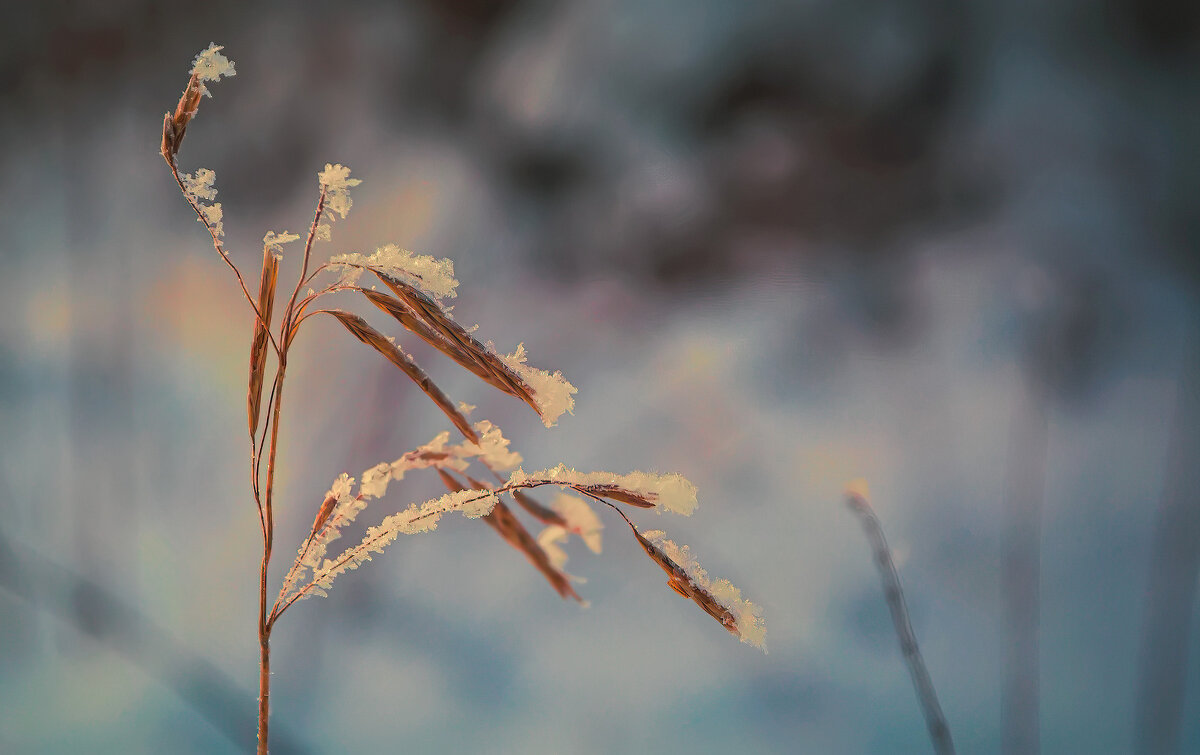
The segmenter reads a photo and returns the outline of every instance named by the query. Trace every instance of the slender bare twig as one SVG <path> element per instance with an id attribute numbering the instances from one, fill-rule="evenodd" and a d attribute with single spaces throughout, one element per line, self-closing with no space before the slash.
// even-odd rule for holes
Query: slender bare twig
<path id="1" fill-rule="evenodd" d="M 886 599 L 905 660 L 924 715 L 935 752 L 944 755 L 955 753 L 948 725 L 938 701 L 936 693 L 912 628 L 898 574 L 880 522 L 862 490 L 852 489 L 847 491 L 846 503 L 858 516 L 871 544 L 876 564 L 880 573 Z"/>

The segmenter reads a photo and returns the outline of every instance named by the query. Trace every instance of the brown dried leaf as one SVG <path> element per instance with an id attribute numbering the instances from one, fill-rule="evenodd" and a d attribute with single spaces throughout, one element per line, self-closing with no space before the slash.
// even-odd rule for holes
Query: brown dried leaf
<path id="1" fill-rule="evenodd" d="M 538 411 L 538 404 L 534 401 L 531 390 L 518 374 L 445 313 L 438 304 L 413 287 L 401 281 L 376 271 L 372 271 L 402 301 L 434 330 L 460 350 L 469 356 L 479 369 L 467 368 L 501 390 L 520 399 Z"/>
<path id="2" fill-rule="evenodd" d="M 646 554 L 669 575 L 668 586 L 680 595 L 691 600 L 725 627 L 730 633 L 740 637 L 736 618 L 731 611 L 721 604 L 708 592 L 694 582 L 685 570 L 641 534 L 628 518 L 621 514 Z"/>
<path id="3" fill-rule="evenodd" d="M 359 289 L 375 306 L 392 316 L 407 329 L 435 348 L 449 356 L 462 366 L 486 381 L 495 385 L 495 378 L 468 353 L 433 329 L 406 304 L 399 300 L 369 289 Z M 501 384 L 495 386 L 503 391 L 508 392 L 507 386 Z"/>
<path id="4" fill-rule="evenodd" d="M 340 310 L 322 310 L 336 318 L 353 334 L 362 342 L 372 347 L 404 372 L 443 412 L 463 435 L 475 442 L 479 441 L 478 435 L 463 414 L 430 378 L 413 362 L 411 358 L 359 316 Z"/>
<path id="5" fill-rule="evenodd" d="M 582 603 L 582 599 L 573 588 L 568 578 L 550 563 L 549 557 L 512 511 L 501 500 L 497 499 L 493 511 L 482 518 L 512 547 L 523 553 L 533 566 L 538 569 L 562 598 L 572 598 Z M 452 491 L 462 490 L 466 487 L 443 469 L 438 468 L 438 473 L 445 485 Z M 479 490 L 489 490 L 490 486 L 467 476 L 472 488 Z"/>
<path id="6" fill-rule="evenodd" d="M 567 520 L 557 512 L 541 504 L 523 492 L 518 490 L 511 491 L 514 499 L 530 514 L 544 524 L 561 526 L 565 529 L 568 528 Z"/>
<path id="7" fill-rule="evenodd" d="M 188 124 L 197 112 L 203 91 L 203 87 L 197 74 L 193 73 L 189 79 L 187 86 L 184 91 L 171 118 L 171 157 L 168 161 L 173 163 L 174 155 L 178 153 Z M 166 127 L 164 123 L 164 145 L 166 142 Z"/>
<path id="8" fill-rule="evenodd" d="M 654 503 L 635 493 L 620 487 L 601 485 L 588 485 L 587 491 L 595 495 L 624 503 L 636 507 L 646 509 L 656 507 Z"/>
<path id="9" fill-rule="evenodd" d="M 251 437 L 255 437 L 261 413 L 261 398 L 266 361 L 268 341 L 267 325 L 270 325 L 279 267 L 279 260 L 268 245 L 263 249 L 263 259 L 258 298 L 258 307 L 262 319 L 256 320 L 250 356 L 248 393 L 247 402 L 249 432 Z"/>

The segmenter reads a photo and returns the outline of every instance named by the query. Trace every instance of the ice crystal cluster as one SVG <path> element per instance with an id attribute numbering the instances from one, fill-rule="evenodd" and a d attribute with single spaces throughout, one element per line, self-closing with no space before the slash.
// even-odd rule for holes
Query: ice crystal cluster
<path id="1" fill-rule="evenodd" d="M 215 185 L 215 172 L 206 168 L 198 168 L 195 174 L 182 174 L 182 181 L 184 190 L 196 203 L 205 223 L 215 238 L 223 236 L 223 212 L 221 203 L 214 202 L 217 192 Z"/>
<path id="2" fill-rule="evenodd" d="M 528 365 L 524 344 L 520 343 L 514 353 L 498 356 L 506 365 L 520 376 L 521 380 L 532 389 L 538 412 L 546 427 L 551 427 L 563 413 L 573 413 L 574 405 L 573 395 L 578 392 L 576 387 L 566 380 L 560 371 L 552 373 Z M 487 345 L 495 354 L 495 346 L 489 341 Z"/>
<path id="3" fill-rule="evenodd" d="M 663 530 L 651 530 L 640 534 L 684 570 L 693 584 L 710 595 L 735 618 L 737 633 L 741 641 L 756 647 L 765 648 L 765 635 L 766 629 L 761 607 L 743 598 L 740 590 L 726 579 L 710 580 L 706 570 L 702 568 L 686 545 L 678 545 L 667 537 Z"/>
<path id="4" fill-rule="evenodd" d="M 376 249 L 373 254 L 348 253 L 333 256 L 328 263 L 333 268 L 344 268 L 358 272 L 369 269 L 408 282 L 431 299 L 454 298 L 459 280 L 454 278 L 453 262 L 448 259 L 436 259 L 428 255 L 418 255 L 395 244 L 386 244 Z"/>
<path id="5" fill-rule="evenodd" d="M 219 52 L 224 48 L 213 43 L 195 57 L 191 71 L 200 84 L 199 88 L 202 95 L 211 97 L 211 94 L 203 84 L 210 81 L 214 82 L 219 80 L 222 76 L 229 77 L 236 75 L 235 64 Z"/>
<path id="6" fill-rule="evenodd" d="M 607 472 L 580 472 L 561 464 L 554 468 L 530 474 L 520 469 L 511 474 L 509 485 L 519 485 L 535 480 L 548 480 L 559 485 L 618 490 L 634 494 L 658 510 L 689 516 L 695 511 L 697 504 L 697 488 L 680 474 L 655 474 L 638 471 L 626 474 L 619 474 Z"/>

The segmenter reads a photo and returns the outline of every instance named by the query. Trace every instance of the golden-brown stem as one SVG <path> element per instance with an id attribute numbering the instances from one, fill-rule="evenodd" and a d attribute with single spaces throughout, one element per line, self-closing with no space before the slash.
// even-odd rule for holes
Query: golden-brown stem
<path id="1" fill-rule="evenodd" d="M 269 690 L 270 680 L 269 641 L 269 632 L 260 639 L 260 691 L 258 717 L 258 747 L 257 752 L 261 755 L 266 755 L 268 751 Z"/>
<path id="2" fill-rule="evenodd" d="M 269 656 L 269 646 L 272 623 L 268 615 L 267 602 L 267 578 L 273 543 L 273 502 L 275 463 L 278 441 L 282 395 L 282 386 L 286 365 L 286 350 L 281 353 L 280 363 L 275 379 L 271 424 L 271 440 L 268 452 L 267 475 L 263 509 L 264 527 L 264 547 L 260 570 L 259 599 L 260 605 L 258 629 L 260 648 L 260 689 L 258 719 L 258 754 L 265 755 L 268 750 L 269 693 L 270 681 Z"/>

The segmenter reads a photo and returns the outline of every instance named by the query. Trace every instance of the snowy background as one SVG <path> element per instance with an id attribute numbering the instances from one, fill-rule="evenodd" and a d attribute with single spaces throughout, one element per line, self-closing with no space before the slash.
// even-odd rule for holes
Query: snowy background
<path id="1" fill-rule="evenodd" d="M 691 546 L 711 574 L 729 578 L 766 611 L 768 656 L 737 642 L 692 604 L 677 597 L 610 511 L 601 557 L 574 544 L 569 565 L 590 608 L 562 602 L 525 560 L 480 523 L 448 517 L 436 533 L 401 540 L 369 567 L 341 578 L 328 599 L 297 604 L 274 632 L 274 752 L 718 753 L 913 753 L 930 747 L 862 532 L 841 501 L 845 482 L 865 476 L 899 562 L 915 629 L 960 751 L 997 754 L 1023 724 L 1005 711 L 1004 689 L 1015 682 L 1013 603 L 1037 606 L 1038 731 L 1044 753 L 1126 753 L 1176 735 L 1182 752 L 1200 752 L 1200 620 L 1195 592 L 1200 516 L 1197 314 L 1200 170 L 1200 5 L 1169 0 L 684 2 L 671 0 L 204 4 L 131 1 L 5 3 L 0 58 L 0 751 L 7 753 L 245 752 L 253 738 L 259 531 L 246 477 L 245 376 L 251 317 L 157 154 L 163 112 L 174 107 L 194 55 L 215 40 L 237 64 L 237 76 L 214 85 L 179 154 L 182 169 L 214 168 L 234 258 L 256 280 L 263 232 L 307 226 L 325 162 L 346 163 L 363 182 L 328 254 L 390 243 L 456 261 L 455 316 L 507 352 L 523 341 L 535 366 L 561 370 L 579 389 L 575 413 L 553 428 L 438 355 L 404 341 L 443 389 L 501 426 L 534 470 L 562 462 L 583 469 L 680 471 L 700 487 L 700 508 L 692 518 L 633 516 Z M 331 323 L 317 322 L 300 340 L 285 404 L 276 579 L 334 477 L 392 459 L 447 427 L 443 416 L 398 373 Z M 364 525 L 439 490 L 436 477 L 413 474 L 359 517 Z M 1005 581 L 1014 565 L 1033 565 L 1033 593 Z"/>

